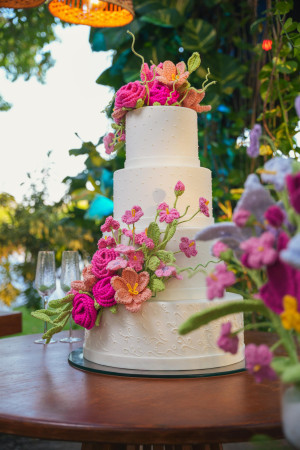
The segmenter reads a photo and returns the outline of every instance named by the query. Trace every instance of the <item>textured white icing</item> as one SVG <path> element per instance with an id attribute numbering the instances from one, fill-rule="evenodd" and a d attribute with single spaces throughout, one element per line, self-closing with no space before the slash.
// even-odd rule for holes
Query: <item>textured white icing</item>
<path id="1" fill-rule="evenodd" d="M 237 355 L 226 354 L 218 347 L 216 342 L 220 333 L 220 325 L 228 320 L 232 322 L 234 331 L 243 327 L 243 318 L 242 314 L 231 315 L 213 322 L 184 336 L 178 335 L 178 327 L 193 314 L 209 306 L 207 301 L 194 301 L 186 302 L 182 301 L 160 302 L 150 300 L 146 302 L 138 313 L 129 313 L 123 305 L 119 305 L 117 314 L 113 314 L 106 309 L 101 318 L 100 326 L 86 331 L 83 354 L 85 358 L 99 364 L 130 369 L 165 370 L 193 370 L 225 366 L 242 360 L 244 356 L 243 334 L 240 338 L 240 345 Z M 214 300 L 214 304 L 241 299 L 236 294 L 227 294 L 226 299 L 222 300 Z"/>
<path id="2" fill-rule="evenodd" d="M 168 281 L 167 289 L 145 303 L 140 312 L 134 314 L 127 311 L 123 305 L 119 305 L 117 315 L 105 310 L 102 317 L 100 326 L 85 332 L 84 357 L 93 362 L 104 365 L 132 369 L 163 370 L 192 370 L 225 366 L 242 360 L 244 356 L 243 335 L 241 335 L 239 351 L 236 355 L 225 353 L 216 345 L 221 323 L 231 320 L 236 330 L 243 326 L 243 314 L 238 314 L 215 321 L 185 336 L 180 336 L 177 331 L 180 324 L 193 314 L 207 307 L 211 304 L 206 297 L 205 279 L 203 274 L 199 273 L 189 279 L 185 273 L 182 281 L 174 279 Z M 210 218 L 200 214 L 193 219 L 179 226 L 175 235 L 168 245 L 167 250 L 178 251 L 181 237 L 193 238 L 198 230 L 213 223 L 212 208 L 211 171 L 200 167 L 198 156 L 197 127 L 197 116 L 194 110 L 179 107 L 145 107 L 128 113 L 126 117 L 126 159 L 125 168 L 114 173 L 114 216 L 119 222 L 125 211 L 136 205 L 140 205 L 145 215 L 137 222 L 136 232 L 142 232 L 155 217 L 157 205 L 163 201 L 173 207 L 174 197 L 174 186 L 178 180 L 183 182 L 186 189 L 184 195 L 178 199 L 177 208 L 182 214 L 188 204 L 190 205 L 189 213 L 185 219 L 189 217 L 199 208 L 199 197 L 204 197 L 209 200 Z M 177 254 L 176 264 L 181 267 L 204 265 L 213 259 L 210 254 L 211 243 L 196 242 L 198 255 L 189 259 L 183 254 Z M 227 294 L 225 299 L 220 301 L 231 301 L 241 298 L 233 294 Z M 212 270 L 213 262 L 207 269 Z M 215 305 L 220 300 L 214 300 Z"/>

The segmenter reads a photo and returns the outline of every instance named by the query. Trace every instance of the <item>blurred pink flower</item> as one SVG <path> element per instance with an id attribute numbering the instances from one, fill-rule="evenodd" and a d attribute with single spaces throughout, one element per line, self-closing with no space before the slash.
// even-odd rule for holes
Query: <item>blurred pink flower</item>
<path id="1" fill-rule="evenodd" d="M 127 113 L 127 111 L 122 109 L 123 108 L 114 108 L 112 115 L 113 120 L 119 125 L 122 121 L 126 115 Z"/>
<path id="2" fill-rule="evenodd" d="M 181 239 L 181 243 L 179 245 L 180 250 L 189 258 L 192 256 L 196 256 L 198 252 L 197 251 L 195 243 L 195 240 L 190 240 L 190 239 L 186 237 L 182 237 Z"/>
<path id="3" fill-rule="evenodd" d="M 289 196 L 290 202 L 294 209 L 299 215 L 300 213 L 300 171 L 296 174 L 292 175 L 290 174 L 286 176 L 286 183 Z"/>
<path id="4" fill-rule="evenodd" d="M 229 247 L 221 241 L 217 241 L 213 246 L 212 248 L 212 252 L 213 256 L 219 258 L 221 253 L 227 251 Z"/>
<path id="5" fill-rule="evenodd" d="M 244 252 L 241 258 L 242 264 L 248 268 L 259 269 L 264 266 L 273 264 L 276 260 L 278 255 L 274 247 L 275 243 L 275 236 L 270 232 L 265 232 L 259 237 L 252 237 L 245 241 L 240 244 L 240 247 Z"/>
<path id="6" fill-rule="evenodd" d="M 225 288 L 230 286 L 234 284 L 236 279 L 234 273 L 228 270 L 226 264 L 222 262 L 216 265 L 215 271 L 210 274 L 206 279 L 207 291 L 207 296 L 209 300 L 211 300 L 217 297 L 219 298 L 223 297 L 225 292 Z"/>
<path id="7" fill-rule="evenodd" d="M 246 224 L 251 215 L 251 212 L 247 210 L 241 209 L 240 209 L 234 213 L 232 219 L 235 224 L 239 227 L 244 227 Z"/>
<path id="8" fill-rule="evenodd" d="M 103 138 L 104 148 L 105 146 L 105 151 L 107 154 L 111 154 L 114 150 L 114 148 L 113 141 L 115 137 L 114 133 L 109 133 Z"/>
<path id="9" fill-rule="evenodd" d="M 268 224 L 274 227 L 279 228 L 283 223 L 285 219 L 285 215 L 281 208 L 280 209 L 277 205 L 273 205 L 268 208 L 265 213 L 264 216 Z"/>
<path id="10" fill-rule="evenodd" d="M 273 380 L 277 378 L 276 374 L 270 366 L 273 356 L 271 352 L 267 346 L 263 344 L 258 346 L 254 344 L 248 344 L 245 349 L 246 368 L 255 378 L 256 382 L 260 383 L 265 379 Z"/>
<path id="11" fill-rule="evenodd" d="M 217 345 L 223 350 L 230 353 L 235 354 L 237 353 L 239 341 L 237 335 L 232 335 L 231 330 L 232 326 L 232 322 L 226 322 L 221 325 L 221 333 L 219 339 L 218 337 Z"/>

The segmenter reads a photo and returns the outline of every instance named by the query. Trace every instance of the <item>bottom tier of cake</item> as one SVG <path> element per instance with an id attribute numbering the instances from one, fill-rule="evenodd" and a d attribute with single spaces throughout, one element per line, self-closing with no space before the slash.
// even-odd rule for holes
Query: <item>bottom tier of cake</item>
<path id="1" fill-rule="evenodd" d="M 219 319 L 184 336 L 178 335 L 178 327 L 193 314 L 212 305 L 209 300 L 171 301 L 159 301 L 152 299 L 143 304 L 141 311 L 134 313 L 127 311 L 123 305 L 119 305 L 117 313 L 113 314 L 108 310 L 104 311 L 99 326 L 90 330 L 86 330 L 83 351 L 84 358 L 97 364 L 118 368 L 144 370 L 196 370 L 226 366 L 244 360 L 244 344 L 242 332 L 239 337 L 240 342 L 238 352 L 234 355 L 222 351 L 217 345 L 221 324 L 228 321 L 232 322 L 233 330 L 237 330 L 243 327 L 243 315 L 239 313 Z M 227 293 L 224 299 L 214 300 L 213 304 L 240 300 L 241 296 Z"/>

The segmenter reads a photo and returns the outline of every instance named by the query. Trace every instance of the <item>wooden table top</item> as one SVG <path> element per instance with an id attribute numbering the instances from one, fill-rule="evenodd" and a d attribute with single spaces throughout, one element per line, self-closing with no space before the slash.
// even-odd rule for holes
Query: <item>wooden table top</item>
<path id="1" fill-rule="evenodd" d="M 280 419 L 279 382 L 264 382 L 258 385 L 248 373 L 244 372 L 223 376 L 189 379 L 162 379 L 134 378 L 88 373 L 75 369 L 68 364 L 67 358 L 70 351 L 82 345 L 82 343 L 68 344 L 58 342 L 47 346 L 34 344 L 35 335 L 0 339 L 0 432 L 40 438 L 76 441 L 142 444 L 193 444 L 223 442 L 245 442 L 254 434 L 263 433 L 276 438 L 282 438 Z M 257 343 L 262 342 L 262 333 L 252 331 L 250 340 Z M 82 334 L 80 330 L 74 334 Z"/>

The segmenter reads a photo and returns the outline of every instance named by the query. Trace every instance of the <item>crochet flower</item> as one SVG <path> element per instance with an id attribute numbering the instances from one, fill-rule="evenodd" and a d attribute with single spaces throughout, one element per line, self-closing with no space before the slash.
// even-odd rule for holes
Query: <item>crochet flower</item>
<path id="1" fill-rule="evenodd" d="M 159 82 L 173 88 L 174 82 L 176 80 L 175 87 L 177 89 L 184 83 L 185 83 L 189 75 L 189 71 L 186 71 L 186 66 L 184 62 L 180 62 L 175 66 L 173 62 L 167 60 L 163 63 L 162 67 L 157 66 L 156 71 L 157 74 L 156 79 Z"/>
<path id="2" fill-rule="evenodd" d="M 116 110 L 123 108 L 135 108 L 137 101 L 144 98 L 146 94 L 146 90 L 145 86 L 141 84 L 142 83 L 138 81 L 134 81 L 136 82 L 131 82 L 123 86 L 117 91 L 115 99 L 115 106 Z"/>
<path id="3" fill-rule="evenodd" d="M 286 176 L 292 172 L 292 162 L 290 158 L 277 157 L 273 157 L 267 161 L 264 165 L 264 171 L 261 175 L 261 178 L 264 183 L 273 184 L 277 191 L 282 191 L 285 186 L 285 180 Z"/>
<path id="4" fill-rule="evenodd" d="M 181 196 L 184 192 L 185 190 L 185 185 L 180 181 L 178 181 L 175 186 L 174 191 L 176 197 L 177 197 Z"/>
<path id="5" fill-rule="evenodd" d="M 288 295 L 285 295 L 283 299 L 283 304 L 284 310 L 280 315 L 281 321 L 284 328 L 288 330 L 294 330 L 299 333 L 300 333 L 300 313 L 298 310 L 298 303 L 296 298 L 292 296 Z"/>
<path id="6" fill-rule="evenodd" d="M 251 212 L 247 210 L 242 209 L 238 209 L 233 215 L 232 219 L 235 224 L 239 227 L 243 227 L 246 226 L 247 222 L 251 215 Z"/>
<path id="7" fill-rule="evenodd" d="M 260 124 L 255 124 L 253 128 L 250 132 L 250 144 L 248 148 L 247 147 L 247 152 L 248 156 L 252 158 L 256 158 L 259 154 L 259 140 L 261 136 L 262 132 L 262 128 Z"/>
<path id="8" fill-rule="evenodd" d="M 109 133 L 103 138 L 104 148 L 105 146 L 105 151 L 107 154 L 111 154 L 114 150 L 113 139 L 114 141 L 114 133 Z"/>
<path id="9" fill-rule="evenodd" d="M 163 210 L 167 210 L 165 209 L 169 208 L 169 205 L 165 202 L 163 202 L 159 204 L 157 208 L 158 211 Z"/>
<path id="10" fill-rule="evenodd" d="M 120 227 L 120 225 L 118 221 L 114 220 L 115 219 L 111 216 L 108 216 L 105 221 L 105 222 L 101 227 L 101 231 L 104 232 L 109 232 L 113 229 L 114 230 L 118 230 Z"/>
<path id="11" fill-rule="evenodd" d="M 299 215 L 300 213 L 300 172 L 294 175 L 287 175 L 286 178 L 286 183 L 289 196 L 290 202 L 294 209 Z"/>
<path id="12" fill-rule="evenodd" d="M 91 271 L 93 266 L 89 265 L 84 268 L 82 272 L 83 278 L 83 280 L 75 280 L 71 282 L 71 289 L 73 293 L 78 293 L 79 291 L 88 292 L 92 292 L 92 289 L 94 285 L 98 282 L 98 278 L 93 275 Z"/>
<path id="13" fill-rule="evenodd" d="M 111 284 L 116 291 L 115 296 L 116 303 L 120 303 L 125 305 L 126 309 L 132 312 L 136 312 L 140 310 L 142 303 L 151 298 L 152 294 L 151 290 L 147 286 L 149 282 L 149 273 L 144 271 L 138 274 L 131 268 L 127 268 L 122 271 L 122 276 L 116 276 L 111 279 Z"/>
<path id="14" fill-rule="evenodd" d="M 92 264 L 92 273 L 97 277 L 100 279 L 109 275 L 109 273 L 106 267 L 109 261 L 114 260 L 118 256 L 114 249 L 102 248 L 95 252 L 93 256 L 91 264 Z"/>
<path id="15" fill-rule="evenodd" d="M 179 218 L 180 217 L 180 213 L 174 208 L 169 209 L 169 207 L 167 204 L 166 207 L 159 212 L 159 221 L 161 222 L 172 223 L 174 220 Z"/>
<path id="16" fill-rule="evenodd" d="M 199 104 L 203 99 L 205 96 L 205 92 L 201 90 L 197 90 L 193 88 L 188 91 L 188 92 L 182 103 L 182 106 L 195 110 L 198 113 L 207 112 L 211 110 L 211 105 L 206 105 L 200 106 Z"/>
<path id="17" fill-rule="evenodd" d="M 220 241 L 218 241 L 213 245 L 212 250 L 212 255 L 218 258 L 220 257 L 221 253 L 226 251 L 230 248 L 227 245 Z"/>
<path id="18" fill-rule="evenodd" d="M 209 201 L 203 197 L 200 197 L 199 200 L 199 207 L 201 212 L 207 217 L 209 217 L 210 216 L 208 207 Z"/>
<path id="19" fill-rule="evenodd" d="M 98 245 L 98 249 L 109 247 L 115 247 L 116 245 L 115 239 L 111 236 L 105 236 L 105 237 L 100 239 L 98 242 L 97 247 Z"/>
<path id="20" fill-rule="evenodd" d="M 220 263 L 215 266 L 215 271 L 210 274 L 206 279 L 207 291 L 207 296 L 209 300 L 211 300 L 217 297 L 219 298 L 223 297 L 225 292 L 225 288 L 230 286 L 235 283 L 235 276 L 232 271 L 228 271 L 225 263 Z"/>
<path id="21" fill-rule="evenodd" d="M 89 330 L 94 326 L 97 316 L 97 311 L 94 306 L 94 299 L 89 296 L 89 295 L 81 293 L 76 293 L 73 300 L 72 316 L 75 323 Z"/>
<path id="22" fill-rule="evenodd" d="M 174 266 L 170 266 L 166 265 L 161 261 L 159 266 L 158 267 L 155 272 L 155 275 L 160 278 L 163 277 L 168 277 L 172 276 L 180 280 L 184 279 L 183 278 L 182 276 L 177 274 L 176 269 Z"/>
<path id="23" fill-rule="evenodd" d="M 122 221 L 128 225 L 132 224 L 138 221 L 144 214 L 140 206 L 133 206 L 131 210 L 126 210 L 124 215 L 122 217 Z"/>
<path id="24" fill-rule="evenodd" d="M 131 239 L 133 238 L 133 234 L 132 230 L 124 228 L 122 230 L 122 234 L 130 238 Z"/>
<path id="25" fill-rule="evenodd" d="M 135 251 L 135 247 L 131 246 L 124 245 L 122 244 L 118 244 L 115 249 L 116 252 L 121 254 L 125 254 L 125 255 Z"/>
<path id="26" fill-rule="evenodd" d="M 239 341 L 237 335 L 233 335 L 231 332 L 232 325 L 231 322 L 226 322 L 221 325 L 221 333 L 219 339 L 218 337 L 217 345 L 223 350 L 230 353 L 235 354 L 237 353 Z"/>
<path id="27" fill-rule="evenodd" d="M 122 258 L 123 257 L 117 257 L 116 259 L 109 262 L 106 267 L 108 271 L 115 271 L 126 268 L 127 266 L 127 260 Z"/>
<path id="28" fill-rule="evenodd" d="M 179 92 L 175 90 L 175 91 L 172 90 L 167 86 L 156 81 L 152 86 L 149 93 L 149 106 L 153 106 L 153 105 L 156 101 L 162 105 L 167 105 L 165 104 L 171 105 L 177 102 L 180 96 Z"/>
<path id="29" fill-rule="evenodd" d="M 192 256 L 196 256 L 198 252 L 197 251 L 195 243 L 195 241 L 190 239 L 186 237 L 182 237 L 181 239 L 181 243 L 179 245 L 180 250 L 189 258 Z"/>
<path id="30" fill-rule="evenodd" d="M 259 237 L 253 237 L 241 243 L 240 247 L 244 252 L 241 258 L 242 264 L 248 268 L 259 269 L 264 266 L 273 264 L 276 260 L 278 255 L 276 250 L 274 248 L 275 240 L 275 236 L 270 232 L 265 232 Z"/>
<path id="31" fill-rule="evenodd" d="M 276 374 L 270 366 L 273 356 L 271 352 L 267 346 L 263 344 L 258 346 L 254 344 L 248 344 L 245 349 L 246 369 L 255 377 L 255 381 L 259 383 L 266 379 L 273 380 L 277 378 Z"/>
<path id="32" fill-rule="evenodd" d="M 119 125 L 122 121 L 126 115 L 127 113 L 127 111 L 122 109 L 123 108 L 114 108 L 112 115 L 113 120 Z"/>
<path id="33" fill-rule="evenodd" d="M 114 296 L 115 295 L 115 291 L 112 286 L 111 284 L 111 280 L 112 276 L 108 276 L 108 277 L 103 278 L 94 285 L 93 290 L 93 294 L 96 301 L 100 306 L 105 307 L 111 307 L 115 305 L 116 303 Z"/>
<path id="34" fill-rule="evenodd" d="M 148 86 L 150 89 L 153 85 L 155 81 L 156 69 L 157 67 L 162 68 L 164 64 L 160 63 L 157 65 L 159 66 L 151 65 L 150 70 L 147 63 L 144 63 L 144 64 L 141 69 L 141 74 L 140 74 L 142 82 L 148 81 Z"/>
<path id="35" fill-rule="evenodd" d="M 280 209 L 277 205 L 273 205 L 268 208 L 264 215 L 265 219 L 266 219 L 267 223 L 273 227 L 278 228 L 283 224 L 285 217 L 285 215 L 281 208 Z"/>
<path id="36" fill-rule="evenodd" d="M 144 255 L 142 251 L 135 251 L 137 252 L 132 252 L 128 254 L 128 267 L 130 267 L 134 269 L 137 272 L 141 271 L 143 268 L 144 259 Z"/>
<path id="37" fill-rule="evenodd" d="M 152 239 L 147 237 L 147 228 L 144 232 L 138 233 L 135 236 L 135 243 L 139 245 L 145 244 L 147 248 L 152 249 L 153 249 L 155 245 L 153 240 Z"/>
<path id="38" fill-rule="evenodd" d="M 300 271 L 293 268 L 279 259 L 275 263 L 267 267 L 267 272 L 268 282 L 260 288 L 259 295 L 266 305 L 266 306 L 276 313 L 279 314 L 283 312 L 283 299 L 287 294 L 296 298 L 298 303 L 298 310 L 300 310 Z M 281 257 L 282 252 L 287 246 L 289 239 L 287 235 L 283 232 L 281 232 L 278 238 L 277 248 Z"/>

